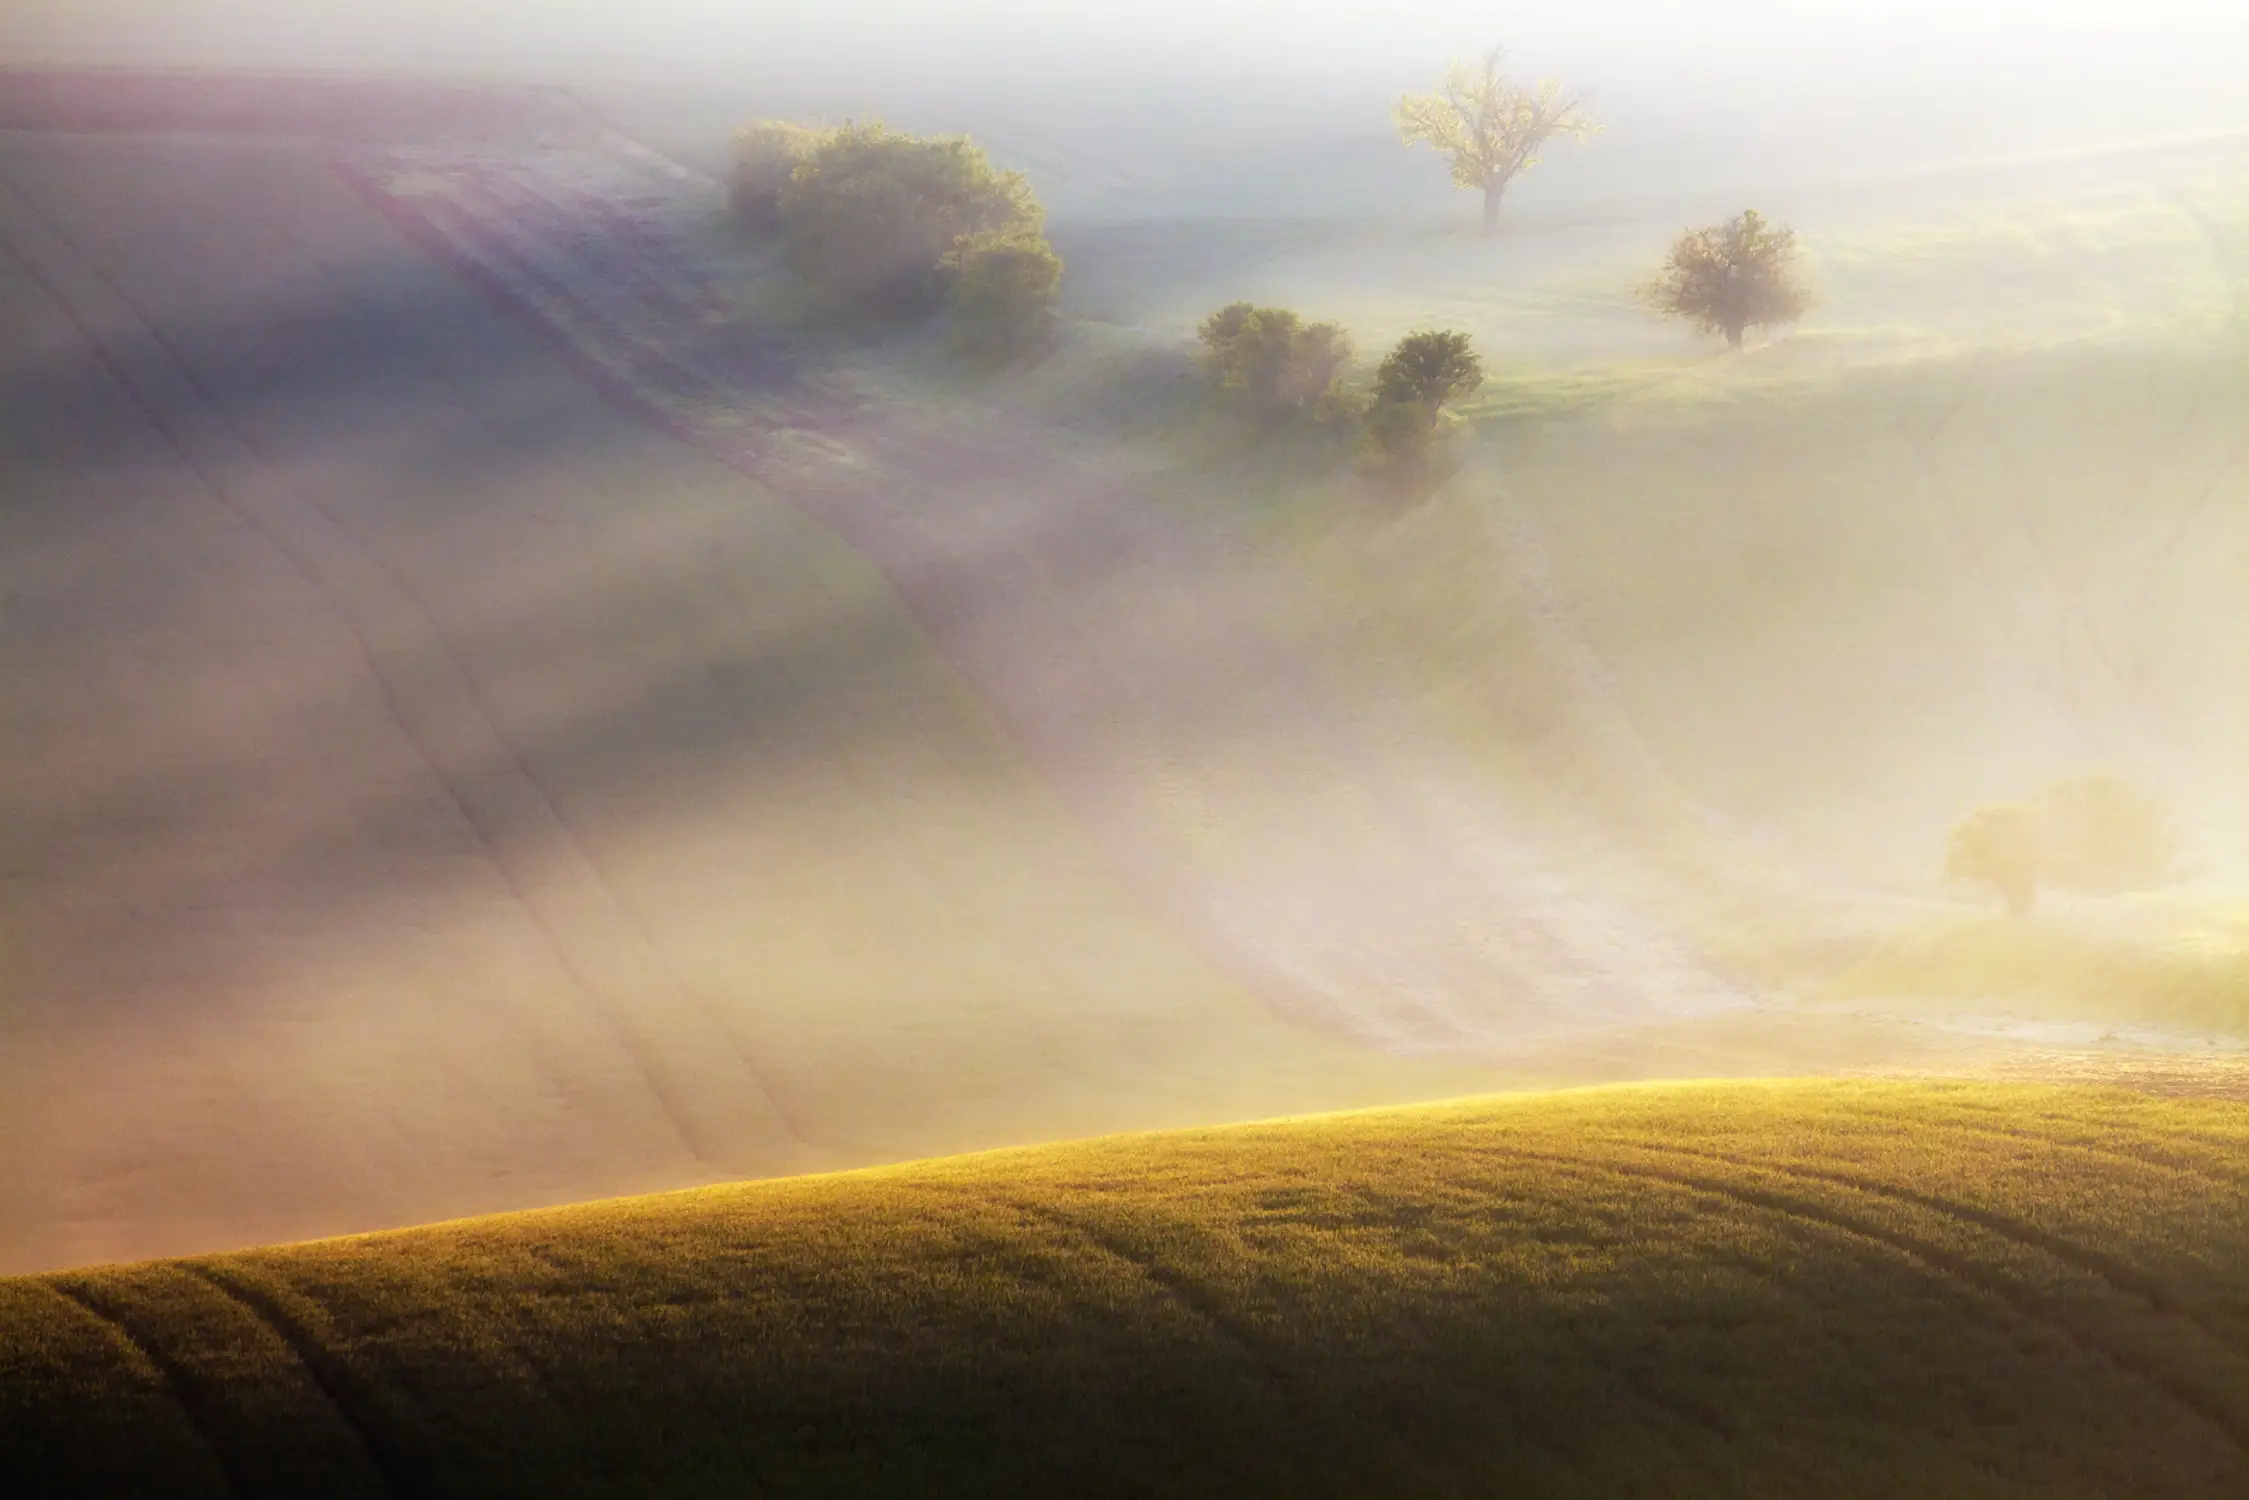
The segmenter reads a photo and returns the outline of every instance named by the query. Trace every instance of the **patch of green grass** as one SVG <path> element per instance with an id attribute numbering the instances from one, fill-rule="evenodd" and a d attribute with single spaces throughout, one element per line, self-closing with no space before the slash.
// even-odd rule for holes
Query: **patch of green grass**
<path id="1" fill-rule="evenodd" d="M 1653 1087 L 1492 1100 L 1014 1151 L 871 1172 L 716 1189 L 207 1259 L 0 1282 L 0 1491 L 12 1495 L 1425 1495 L 2225 1496 L 2249 1481 L 2249 1105 L 2031 1085 L 1804 1084 Z"/>

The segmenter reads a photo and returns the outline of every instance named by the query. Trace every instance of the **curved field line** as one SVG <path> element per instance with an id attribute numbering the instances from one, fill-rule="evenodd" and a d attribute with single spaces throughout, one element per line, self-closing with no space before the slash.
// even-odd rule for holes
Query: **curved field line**
<path id="1" fill-rule="evenodd" d="M 792 1114 L 768 1072 L 753 1058 L 720 1008 L 694 987 L 664 958 L 659 937 L 644 915 L 622 896 L 595 853 L 569 823 L 560 800 L 503 729 L 467 659 L 436 608 L 425 600 L 408 577 L 391 565 L 386 555 L 345 519 L 331 518 L 413 605 L 448 658 L 496 744 L 506 752 L 526 785 L 538 795 L 555 825 L 610 904 L 622 915 L 652 963 L 670 980 L 673 987 L 710 1017 L 744 1072 L 758 1085 L 790 1140 L 802 1141 Z M 261 215 L 258 220 L 269 236 L 310 265 L 345 297 L 365 307 L 364 300 L 348 282 L 330 275 L 328 268 L 288 229 Z M 463 397 L 460 408 L 482 423 L 480 410 L 448 372 L 442 378 Z M 274 460 L 245 433 L 244 443 L 272 466 Z"/>
<path id="2" fill-rule="evenodd" d="M 1707 1161 L 1734 1168 L 1823 1183 L 1913 1206 L 1968 1224 L 2027 1249 L 2038 1251 L 2106 1284 L 2111 1290 L 2141 1299 L 2158 1313 L 2189 1324 L 2222 1346 L 2249 1353 L 2249 1340 L 2187 1306 L 2153 1277 L 2117 1259 L 1995 1210 L 1839 1170 L 1796 1163 L 1748 1158 L 1671 1143 L 1634 1142 L 1635 1149 Z"/>
<path id="3" fill-rule="evenodd" d="M 375 588 L 405 605 L 441 653 L 460 695 L 493 747 L 505 757 L 551 827 L 625 929 L 608 935 L 630 965 L 635 949 L 680 989 L 678 978 L 654 953 L 635 914 L 626 908 L 578 840 L 549 793 L 502 730 L 457 645 L 436 614 L 381 553 L 325 507 L 287 481 L 274 457 L 230 420 L 148 315 L 55 225 L 44 227 L 145 330 L 154 348 L 206 410 L 208 419 L 224 437 L 242 449 L 317 534 L 313 546 L 342 544 L 341 560 L 325 559 L 277 536 L 259 507 L 232 495 L 221 472 L 196 459 L 163 422 L 157 405 L 119 360 L 104 350 L 104 366 L 128 382 L 127 391 L 214 493 L 285 552 L 303 577 L 345 619 L 394 718 L 446 791 L 565 971 L 621 1044 L 675 1134 L 699 1164 L 716 1165 L 724 1150 L 678 1096 L 680 1089 L 656 1046 L 626 1021 L 617 998 L 593 978 L 579 948 L 589 937 L 574 926 L 567 938 L 525 872 L 494 845 L 487 823 L 416 730 L 368 632 L 348 602 L 352 590 L 337 581 L 356 561 L 372 573 Z M 732 1050 L 786 1139 L 801 1140 L 772 1089 L 729 1028 L 722 1028 Z M 32 270 L 97 350 L 103 343 L 53 280 Z M 12 189 L 0 188 L 43 225 L 44 216 Z"/>
<path id="4" fill-rule="evenodd" d="M 200 1262 L 183 1262 L 180 1269 L 198 1278 L 272 1331 L 291 1352 L 355 1440 L 386 1492 L 396 1498 L 427 1491 L 428 1485 L 408 1485 L 391 1441 L 378 1442 L 375 1429 L 387 1427 L 375 1402 L 349 1369 L 266 1293 Z"/>
<path id="5" fill-rule="evenodd" d="M 1986 1136 L 2029 1142 L 2144 1167 L 2153 1166 L 2217 1186 L 2219 1190 L 2249 1193 L 2249 1162 L 2245 1162 L 2241 1170 L 2223 1171 L 2223 1162 L 2195 1161 L 2172 1152 L 2142 1150 L 2128 1151 L 2080 1140 L 2067 1140 L 1994 1125 L 1948 1120 L 1945 1128 Z M 2236 1146 L 2213 1146 L 2215 1150 L 2240 1149 Z"/>
<path id="6" fill-rule="evenodd" d="M 253 1492 L 233 1463 L 228 1448 L 213 1437 L 215 1405 L 206 1396 L 199 1381 L 165 1353 L 160 1345 L 143 1338 L 117 1310 L 105 1306 L 91 1287 L 67 1277 L 49 1277 L 40 1281 L 56 1296 L 100 1324 L 108 1334 L 123 1343 L 139 1361 L 145 1363 L 181 1413 L 230 1493 L 240 1497 Z"/>
<path id="7" fill-rule="evenodd" d="M 2004 1279 L 1989 1274 L 1972 1259 L 1899 1230 L 1797 1196 L 1650 1165 L 1479 1144 L 1476 1151 L 1495 1158 L 1670 1184 L 1884 1245 L 1929 1267 L 1942 1278 L 2006 1306 L 2022 1320 L 2050 1329 L 2080 1351 L 2099 1355 L 2210 1425 L 2244 1455 L 2249 1455 L 2249 1413 L 2227 1407 L 2179 1380 L 2161 1365 L 2119 1348 L 2056 1316 Z"/>
<path id="8" fill-rule="evenodd" d="M 1013 1198 L 1004 1200 L 1019 1212 L 1050 1224 L 1131 1269 L 1225 1345 L 1258 1368 L 1285 1403 L 1294 1406 L 1290 1393 L 1291 1378 L 1285 1365 L 1274 1357 L 1260 1337 L 1238 1326 L 1193 1278 L 1131 1248 L 1121 1237 L 1089 1221 L 1043 1203 Z"/>
<path id="9" fill-rule="evenodd" d="M 53 299 L 103 370 L 215 502 L 265 540 L 341 622 L 353 640 L 393 726 L 412 749 L 571 982 L 608 1019 L 681 1142 L 700 1161 L 703 1153 L 665 1091 L 658 1087 L 638 1049 L 632 1047 L 610 1009 L 602 1005 L 516 869 L 497 850 L 490 835 L 413 720 L 364 622 L 350 609 L 324 569 L 299 543 L 288 538 L 257 508 L 234 494 L 218 470 L 196 457 L 143 381 L 94 329 L 64 286 L 0 237 L 0 244 Z M 35 208 L 2 181 L 0 197 L 13 201 L 21 212 L 37 215 Z M 108 289 L 154 337 L 152 326 L 111 285 Z M 41 216 L 43 229 L 75 254 L 67 239 Z M 75 258 L 92 273 L 92 262 L 81 253 Z M 159 345 L 168 363 L 177 368 L 178 361 Z"/>

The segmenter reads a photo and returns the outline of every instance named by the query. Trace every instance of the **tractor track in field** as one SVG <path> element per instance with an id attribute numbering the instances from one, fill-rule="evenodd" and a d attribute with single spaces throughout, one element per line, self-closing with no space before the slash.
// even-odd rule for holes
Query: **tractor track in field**
<path id="1" fill-rule="evenodd" d="M 644 927 L 604 876 L 546 787 L 502 729 L 459 646 L 435 611 L 376 547 L 292 480 L 284 462 L 226 416 L 223 402 L 199 384 L 193 366 L 122 286 L 18 190 L 0 184 L 1 242 L 71 321 L 94 358 L 216 501 L 270 543 L 347 629 L 392 723 L 430 774 L 582 999 L 615 1037 L 673 1132 L 698 1163 L 717 1168 L 747 1145 L 740 1126 L 720 1123 L 733 1105 L 699 1108 L 662 1042 L 630 1024 L 627 996 L 682 988 Z M 771 1122 L 754 1133 L 797 1138 L 771 1087 L 736 1041 L 731 1050 L 770 1112 Z M 417 700 L 390 657 L 405 654 L 434 665 L 440 697 Z M 140 331 L 145 359 L 129 359 L 102 330 L 112 322 Z M 529 797 L 479 790 L 492 767 L 508 772 Z M 525 838 L 558 846 L 563 860 L 526 858 L 516 846 Z M 259 494 L 244 494 L 228 475 L 247 475 Z M 87 300 L 106 304 L 115 316 L 104 320 Z M 408 640 L 385 621 L 404 621 Z"/>
<path id="2" fill-rule="evenodd" d="M 1965 1294 L 1970 1302 L 1993 1302 L 2021 1320 L 2046 1329 L 2081 1351 L 2098 1354 L 2122 1371 L 2210 1426 L 2241 1454 L 2249 1455 L 2249 1406 L 2217 1396 L 2157 1360 L 2123 1347 L 2057 1314 L 2044 1300 L 1952 1249 L 1924 1237 L 1796 1194 L 1725 1180 L 1677 1168 L 1510 1147 L 1485 1146 L 1478 1149 L 1491 1157 L 1585 1173 L 1660 1183 L 1733 1202 L 1764 1213 L 1883 1246 L 1928 1268 L 1938 1283 Z M 1727 1159 L 1694 1152 L 1716 1166 Z M 1660 1150 L 1642 1141 L 1641 1149 Z"/>
<path id="3" fill-rule="evenodd" d="M 400 1500 L 411 1494 L 428 1493 L 432 1486 L 411 1481 L 398 1456 L 402 1446 L 382 1415 L 382 1400 L 334 1353 L 271 1294 L 240 1277 L 199 1262 L 187 1262 L 181 1268 L 274 1335 L 286 1347 L 357 1446 L 368 1467 L 387 1494 Z"/>
<path id="4" fill-rule="evenodd" d="M 217 1438 L 218 1406 L 201 1383 L 156 1343 L 145 1338 L 126 1317 L 79 1279 L 53 1276 L 43 1282 L 56 1297 L 99 1324 L 149 1369 L 176 1407 L 232 1496 L 248 1496 L 254 1487 L 246 1484 L 237 1464 L 230 1456 L 229 1446 Z"/>
<path id="5" fill-rule="evenodd" d="M 1969 1226 L 2050 1258 L 2100 1282 L 2118 1294 L 2140 1299 L 2156 1314 L 2191 1326 L 2212 1342 L 2237 1354 L 2249 1354 L 2249 1342 L 2241 1333 L 2207 1317 L 2170 1294 L 2157 1279 L 2110 1256 L 2051 1233 L 2014 1216 L 1938 1194 L 1881 1182 L 1856 1173 L 1772 1158 L 1752 1157 L 1669 1143 L 1640 1142 L 1636 1148 L 1649 1153 L 1706 1161 L 1748 1173 L 1766 1173 L 1799 1181 L 1830 1186 L 1912 1207 Z"/>

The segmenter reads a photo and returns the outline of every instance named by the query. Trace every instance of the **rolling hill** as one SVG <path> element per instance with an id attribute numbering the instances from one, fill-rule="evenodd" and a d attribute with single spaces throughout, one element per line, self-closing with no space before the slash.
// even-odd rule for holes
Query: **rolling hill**
<path id="1" fill-rule="evenodd" d="M 1076 1134 L 1453 1093 L 1482 1076 L 1474 1067 L 1385 1056 L 1286 1022 L 1178 937 L 1117 874 L 873 565 L 792 502 L 603 401 L 537 340 L 371 212 L 314 148 L 292 141 L 0 133 L 0 493 L 0 652 L 10 696 L 0 747 L 9 792 L 0 877 L 0 1266 L 13 1270 L 256 1243 L 707 1181 Z"/>
<path id="2" fill-rule="evenodd" d="M 1700 358 L 1629 307 L 1629 271 L 1671 224 L 1532 225 L 1493 248 L 1415 228 L 1086 223 L 1062 347 L 1030 371 L 971 379 L 928 338 L 811 329 L 776 259 L 718 230 L 716 190 L 545 90 L 7 73 L 0 138 L 0 616 L 0 1271 L 209 1250 L 634 1192 L 1066 1137 L 1563 1082 L 1923 1065 L 1962 1044 L 1894 1009 L 2053 1007 L 2079 1027 L 2159 1022 L 2165 1047 L 2241 1040 L 2249 1004 L 2237 878 L 2244 676 L 2238 142 L 2133 161 L 2163 177 L 2001 202 L 1904 183 L 1854 218 L 1810 226 L 1831 320 L 1733 363 Z M 1288 296 L 1376 338 L 1428 317 L 1469 326 L 1494 355 L 1461 478 L 1419 508 L 1377 505 L 1346 463 L 1251 452 L 1208 417 L 1177 335 L 1233 295 Z M 2218 878 L 2208 889 L 2000 926 L 1936 882 L 1936 847 L 1961 810 L 2103 762 L 2172 794 Z"/>
<path id="3" fill-rule="evenodd" d="M 2053 1086 L 1812 1083 L 1652 1086 L 1456 1103 L 1036 1148 L 841 1175 L 702 1190 L 233 1255 L 0 1281 L 0 1493 L 44 1495 L 1324 1495 L 2125 1497 L 2238 1495 L 2249 1478 L 2249 1112 L 2241 1101 Z"/>

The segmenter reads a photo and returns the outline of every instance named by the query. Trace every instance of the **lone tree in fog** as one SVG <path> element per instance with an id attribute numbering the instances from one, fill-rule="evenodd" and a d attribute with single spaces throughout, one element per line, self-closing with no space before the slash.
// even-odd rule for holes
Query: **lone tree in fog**
<path id="1" fill-rule="evenodd" d="M 1745 329 L 1794 322 L 1809 308 L 1812 299 L 1797 275 L 1798 249 L 1794 230 L 1770 224 L 1753 209 L 1723 223 L 1682 233 L 1658 276 L 1638 290 L 1641 302 L 1663 317 L 1684 319 L 1706 333 L 1723 333 L 1731 349 L 1740 350 Z"/>
<path id="2" fill-rule="evenodd" d="M 2012 917 L 2025 917 L 2035 908 L 2041 861 L 2038 819 L 2031 809 L 2017 804 L 1980 807 L 1953 829 L 1947 848 L 1944 873 L 1951 879 L 1986 886 L 2002 896 Z"/>
<path id="3" fill-rule="evenodd" d="M 2112 895 L 2162 888 L 2180 879 L 2183 844 L 2174 815 L 2163 800 L 2110 773 L 2099 773 L 2048 784 L 2027 803 L 2036 823 L 2043 873 L 2053 887 L 2093 895 Z"/>
<path id="4" fill-rule="evenodd" d="M 1393 110 L 1400 136 L 1407 145 L 1426 144 L 1449 157 L 1454 185 L 1483 192 L 1483 232 L 1496 233 L 1500 206 L 1509 183 L 1539 162 L 1538 151 L 1553 137 L 1580 138 L 1599 128 L 1582 113 L 1579 100 L 1553 78 L 1526 84 L 1509 79 L 1500 70 L 1506 54 L 1495 47 L 1476 64 L 1454 64 L 1436 92 L 1403 96 Z"/>

